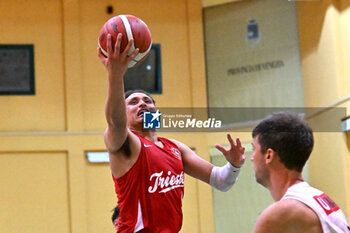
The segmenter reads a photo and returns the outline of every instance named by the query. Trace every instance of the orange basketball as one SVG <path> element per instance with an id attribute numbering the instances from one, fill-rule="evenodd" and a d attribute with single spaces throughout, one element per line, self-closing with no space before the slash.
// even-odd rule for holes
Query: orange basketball
<path id="1" fill-rule="evenodd" d="M 152 44 L 151 34 L 149 29 L 147 25 L 140 19 L 132 15 L 120 15 L 113 17 L 106 22 L 101 29 L 98 39 L 98 45 L 103 55 L 107 56 L 107 33 L 111 34 L 112 38 L 112 44 L 115 44 L 118 33 L 122 33 L 121 50 L 122 51 L 124 50 L 129 40 L 133 38 L 133 42 L 129 51 L 129 55 L 137 48 L 139 48 L 139 53 L 128 65 L 129 68 L 139 63 L 149 54 Z"/>

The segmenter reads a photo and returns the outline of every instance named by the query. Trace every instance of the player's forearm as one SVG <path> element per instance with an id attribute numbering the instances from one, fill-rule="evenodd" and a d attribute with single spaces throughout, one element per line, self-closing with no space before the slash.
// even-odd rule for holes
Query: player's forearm
<path id="1" fill-rule="evenodd" d="M 116 129 L 125 130 L 127 126 L 126 108 L 125 104 L 124 93 L 124 87 L 123 78 L 121 77 L 115 78 L 117 77 L 109 77 L 108 93 L 107 95 L 105 111 L 106 118 L 108 126 L 108 127 Z M 111 74 L 108 75 L 111 76 Z"/>
<path id="2" fill-rule="evenodd" d="M 212 169 L 210 177 L 210 185 L 218 190 L 226 192 L 227 191 L 231 188 L 238 179 L 238 176 L 240 169 L 233 166 L 229 163 L 226 164 L 226 165 L 222 167 L 218 167 L 216 166 Z"/>

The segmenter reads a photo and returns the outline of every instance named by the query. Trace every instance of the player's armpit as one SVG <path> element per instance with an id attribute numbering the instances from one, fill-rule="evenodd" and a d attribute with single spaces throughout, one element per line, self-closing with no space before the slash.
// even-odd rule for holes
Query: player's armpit
<path id="1" fill-rule="evenodd" d="M 119 153 L 123 153 L 126 157 L 130 157 L 131 155 L 130 140 L 128 135 L 125 140 L 123 145 L 122 145 L 118 151 Z"/>
<path id="2" fill-rule="evenodd" d="M 126 134 L 124 137 L 121 135 L 115 135 L 117 134 L 110 132 L 107 127 L 107 129 L 105 133 L 105 143 L 109 152 L 116 155 L 120 154 L 129 157 L 133 154 L 138 155 L 140 151 L 141 145 L 140 139 L 132 132 L 128 129 L 126 130 Z"/>
<path id="3" fill-rule="evenodd" d="M 128 136 L 128 129 L 123 130 L 116 130 L 109 126 L 109 127 L 106 128 L 104 135 L 104 139 L 107 150 L 111 153 L 116 153 L 124 144 Z"/>
<path id="4" fill-rule="evenodd" d="M 135 134 L 130 131 L 121 147 L 117 150 L 112 152 L 113 151 L 109 151 L 109 158 L 111 170 L 114 177 L 117 178 L 121 176 L 127 172 L 134 164 L 137 160 L 139 156 L 141 149 L 141 142 L 139 138 Z"/>

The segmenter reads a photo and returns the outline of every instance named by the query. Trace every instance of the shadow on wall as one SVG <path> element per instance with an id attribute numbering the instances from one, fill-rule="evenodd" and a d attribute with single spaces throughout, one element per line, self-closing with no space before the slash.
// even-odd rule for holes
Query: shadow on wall
<path id="1" fill-rule="evenodd" d="M 350 1 L 346 0 L 340 0 L 340 6 L 336 6 L 338 10 L 342 12 L 346 10 L 348 8 L 350 8 Z"/>
<path id="2" fill-rule="evenodd" d="M 347 147 L 350 153 L 350 131 L 349 131 L 345 133 L 347 143 Z"/>
<path id="3" fill-rule="evenodd" d="M 300 47 L 300 51 L 303 51 L 303 56 L 307 56 L 306 57 L 316 51 L 317 51 L 320 41 L 323 27 L 324 27 L 325 16 L 327 11 L 329 7 L 335 4 L 332 0 L 324 0 L 322 1 L 299 1 L 297 5 L 298 19 L 299 29 Z M 339 7 L 335 6 L 337 9 Z"/>
<path id="4" fill-rule="evenodd" d="M 334 1 L 336 0 L 323 0 L 321 1 L 298 1 L 297 7 L 298 11 L 298 16 L 300 44 L 300 48 L 306 56 L 317 50 L 321 37 L 322 31 L 323 26 L 324 28 L 324 22 L 327 11 L 331 6 L 336 7 L 337 11 L 341 13 L 346 11 L 350 6 L 350 1 L 346 0 Z"/>

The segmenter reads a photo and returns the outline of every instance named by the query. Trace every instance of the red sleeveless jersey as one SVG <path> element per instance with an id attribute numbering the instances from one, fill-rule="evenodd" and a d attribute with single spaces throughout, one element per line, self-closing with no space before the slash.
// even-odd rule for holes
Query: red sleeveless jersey
<path id="1" fill-rule="evenodd" d="M 119 178 L 113 178 L 118 199 L 118 206 L 120 209 L 120 216 L 118 233 L 140 232 L 165 233 L 176 233 L 180 231 L 182 224 L 182 200 L 184 192 L 184 175 L 181 152 L 175 144 L 166 138 L 157 138 L 163 143 L 164 147 L 162 148 L 144 138 L 138 136 L 141 142 L 141 150 L 138 158 L 132 168 Z"/>

